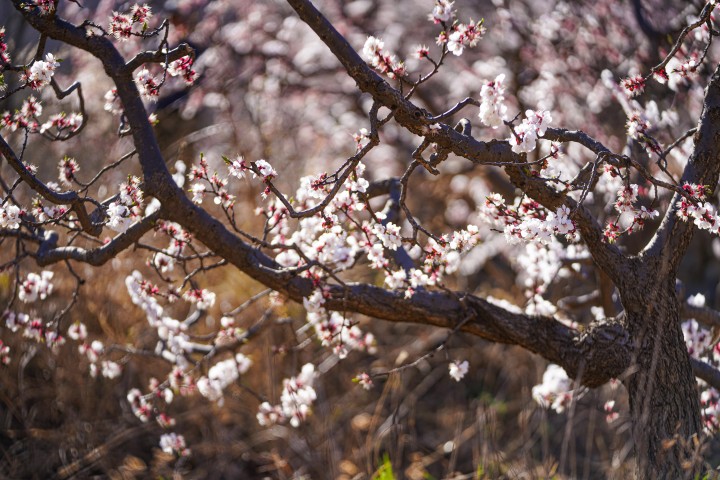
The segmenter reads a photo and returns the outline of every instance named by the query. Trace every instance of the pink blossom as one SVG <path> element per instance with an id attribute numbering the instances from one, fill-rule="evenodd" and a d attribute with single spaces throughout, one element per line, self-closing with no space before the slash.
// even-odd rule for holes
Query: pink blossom
<path id="1" fill-rule="evenodd" d="M 366 41 L 363 49 L 363 53 L 368 63 L 381 73 L 387 74 L 391 78 L 403 77 L 406 73 L 404 63 L 397 60 L 396 56 L 388 54 L 384 51 L 384 42 L 376 37 L 370 36 Z"/>
<path id="2" fill-rule="evenodd" d="M 156 101 L 159 95 L 159 81 L 154 77 L 152 75 L 147 68 L 144 68 L 135 74 L 135 83 L 142 97 L 152 101 Z"/>
<path id="3" fill-rule="evenodd" d="M 190 455 L 191 451 L 187 448 L 185 439 L 184 437 L 173 432 L 168 434 L 163 434 L 160 439 L 159 444 L 160 448 L 166 453 L 175 455 L 179 457 L 186 457 Z"/>
<path id="4" fill-rule="evenodd" d="M 372 389 L 373 383 L 372 379 L 368 374 L 364 372 L 359 374 L 355 377 L 353 381 L 354 381 L 363 387 L 363 389 L 368 390 Z"/>

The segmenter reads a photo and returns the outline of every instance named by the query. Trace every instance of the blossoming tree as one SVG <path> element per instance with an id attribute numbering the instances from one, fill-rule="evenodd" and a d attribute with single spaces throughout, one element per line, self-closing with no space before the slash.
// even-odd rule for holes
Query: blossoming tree
<path id="1" fill-rule="evenodd" d="M 429 325 L 527 349 L 552 362 L 533 394 L 540 403 L 561 412 L 573 399 L 573 390 L 598 387 L 617 379 L 627 388 L 639 478 L 680 478 L 705 468 L 697 449 L 706 434 L 717 430 L 720 348 L 705 327 L 720 326 L 720 315 L 694 296 L 688 302 L 675 278 L 696 229 L 720 234 L 720 219 L 713 201 L 720 171 L 720 72 L 713 63 L 712 40 L 717 34 L 714 1 L 698 7 L 654 63 L 639 63 L 618 79 L 610 71 L 588 76 L 605 95 L 594 103 L 614 102 L 623 108 L 627 136 L 624 144 L 594 128 L 531 95 L 514 99 L 507 91 L 511 72 L 501 69 L 477 82 L 472 96 L 448 103 L 432 96 L 432 86 L 454 59 L 481 45 L 494 26 L 467 18 L 446 0 L 428 4 L 429 22 L 436 27 L 435 47 L 415 47 L 415 60 L 401 61 L 378 33 L 354 45 L 308 0 L 287 0 L 297 16 L 325 45 L 322 55 L 336 60 L 369 102 L 364 108 L 365 119 L 347 143 L 351 152 L 337 169 L 289 179 L 273 158 L 250 158 L 230 152 L 188 161 L 163 154 L 149 109 L 165 89 L 199 81 L 195 50 L 187 43 L 174 44 L 170 22 L 157 20 L 148 5 L 135 5 L 99 21 L 71 2 L 12 0 L 13 6 L 40 36 L 31 59 L 18 60 L 9 32 L 0 29 L 1 97 L 7 108 L 0 121 L 1 184 L 0 231 L 6 270 L 14 272 L 14 293 L 3 309 L 3 336 L 21 333 L 52 348 L 70 339 L 87 359 L 93 376 L 118 377 L 123 371 L 101 338 L 92 338 L 83 322 L 67 320 L 82 284 L 76 265 L 103 266 L 132 247 L 148 252 L 125 283 L 133 304 L 144 312 L 159 341 L 153 353 L 170 364 L 168 377 L 128 392 L 127 399 L 137 417 L 169 428 L 159 446 L 182 457 L 190 454 L 184 438 L 175 431 L 167 409 L 174 396 L 198 392 L 212 402 L 222 402 L 225 389 L 254 367 L 242 350 L 266 321 L 242 330 L 235 319 L 244 307 L 224 309 L 219 328 L 209 338 L 192 335 L 199 318 L 216 305 L 216 294 L 202 285 L 202 273 L 219 268 L 236 268 L 287 300 L 303 304 L 314 337 L 340 359 L 351 350 L 374 350 L 372 326 L 360 328 L 356 316 Z M 422 201 L 423 189 L 412 185 L 413 177 L 453 175 L 467 183 L 456 167 L 499 177 L 503 194 L 481 187 L 467 188 L 478 208 L 464 214 L 464 225 L 449 230 L 429 225 L 412 210 Z M 527 304 L 520 306 L 452 287 L 453 274 L 470 274 L 477 252 L 504 249 L 518 254 Z M 285 379 L 279 401 L 261 401 L 256 416 L 261 425 L 285 423 L 298 427 L 308 416 L 315 398 L 316 366 L 307 363 L 295 376 Z M 50 40 L 95 57 L 113 86 L 100 98 L 87 98 L 82 80 L 66 85 L 57 77 L 64 63 L 47 49 Z M 88 173 L 78 143 L 94 112 L 88 104 L 101 102 L 116 129 L 100 141 L 127 146 L 127 153 L 105 160 L 96 172 Z M 53 275 L 64 268 L 79 285 L 68 307 L 50 319 L 35 318 L 32 306 L 53 294 Z M 383 142 L 399 135 L 407 142 L 401 175 L 382 176 L 367 166 Z M 697 112 L 660 111 L 652 92 L 695 89 Z M 249 212 L 238 207 L 239 190 L 248 183 L 260 187 L 255 214 L 263 220 L 261 228 L 249 229 Z M 587 268 L 583 283 L 594 285 L 589 294 L 580 288 L 558 301 L 551 286 Z M 40 142 L 66 142 L 78 151 L 49 162 L 33 152 Z M 472 366 L 460 358 L 448 364 L 448 375 L 460 382 Z M 73 110 L 46 116 L 42 110 L 70 96 L 76 99 Z M 186 301 L 194 310 L 186 319 L 171 318 L 170 305 Z M 373 374 L 359 371 L 355 382 L 372 389 Z M 13 362 L 13 351 L 3 345 L 0 354 L 3 364 Z M 551 66 L 537 78 L 552 82 Z M 658 31 L 640 21 L 649 37 Z M 370 270 L 376 280 L 358 282 Z M 636 1 L 637 19 L 646 19 Z M 567 21 L 573 14 L 559 8 Z"/>

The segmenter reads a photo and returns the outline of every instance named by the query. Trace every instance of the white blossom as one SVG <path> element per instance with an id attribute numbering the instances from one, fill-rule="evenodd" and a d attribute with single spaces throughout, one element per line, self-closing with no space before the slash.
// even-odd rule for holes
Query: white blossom
<path id="1" fill-rule="evenodd" d="M 501 74 L 496 77 L 494 81 L 488 82 L 482 86 L 480 94 L 481 102 L 479 116 L 483 124 L 495 128 L 502 126 L 507 117 L 507 107 L 504 103 L 505 98 L 504 93 L 505 89 L 503 85 L 505 74 Z"/>
<path id="2" fill-rule="evenodd" d="M 59 64 L 52 53 L 47 53 L 44 61 L 40 60 L 36 61 L 31 65 L 28 78 L 33 88 L 37 89 L 41 88 L 50 83 L 55 71 Z"/>
<path id="3" fill-rule="evenodd" d="M 18 294 L 18 298 L 25 303 L 30 303 L 34 302 L 39 298 L 43 300 L 52 293 L 53 285 L 50 281 L 55 273 L 48 271 L 42 271 L 40 275 L 32 272 L 27 275 L 26 279 L 19 288 Z"/>
<path id="4" fill-rule="evenodd" d="M 20 228 L 21 217 L 20 217 L 22 212 L 20 208 L 11 204 L 4 207 L 0 205 L 0 227 L 15 230 Z"/>
<path id="5" fill-rule="evenodd" d="M 543 375 L 542 383 L 533 387 L 532 391 L 532 395 L 536 402 L 546 408 L 550 408 L 554 410 L 558 413 L 562 413 L 572 400 L 572 382 L 563 368 L 554 364 L 550 364 Z"/>
<path id="6" fill-rule="evenodd" d="M 132 219 L 130 217 L 130 209 L 124 205 L 118 202 L 112 202 L 108 205 L 107 214 L 109 218 L 107 222 L 108 227 L 120 233 L 124 233 L 132 223 Z"/>
<path id="7" fill-rule="evenodd" d="M 469 367 L 469 362 L 466 360 L 461 362 L 457 361 L 451 362 L 449 365 L 449 374 L 454 380 L 458 382 L 468 373 Z"/>

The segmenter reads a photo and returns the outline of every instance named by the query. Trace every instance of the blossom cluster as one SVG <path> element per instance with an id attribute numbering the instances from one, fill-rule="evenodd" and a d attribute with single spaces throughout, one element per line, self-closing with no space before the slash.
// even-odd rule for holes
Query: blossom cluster
<path id="1" fill-rule="evenodd" d="M 123 111 L 120 99 L 116 88 L 112 88 L 105 93 L 104 98 L 105 102 L 104 106 L 104 110 L 109 112 L 114 115 L 119 115 Z"/>
<path id="2" fill-rule="evenodd" d="M 57 348 L 65 343 L 65 338 L 55 330 L 51 329 L 39 318 L 31 318 L 28 314 L 6 310 L 2 315 L 5 321 L 5 325 L 10 331 L 14 333 L 22 330 L 23 337 L 38 342 L 44 342 L 53 352 L 57 353 Z"/>
<path id="3" fill-rule="evenodd" d="M 294 427 L 298 427 L 311 413 L 311 407 L 317 397 L 313 385 L 316 375 L 314 364 L 308 363 L 303 366 L 299 375 L 283 380 L 283 389 L 279 405 L 272 405 L 268 402 L 263 402 L 259 407 L 257 418 L 260 425 L 265 426 L 288 422 Z"/>
<path id="4" fill-rule="evenodd" d="M 533 200 L 523 198 L 520 203 L 513 206 L 506 205 L 504 198 L 498 194 L 492 194 L 486 198 L 485 205 L 481 207 L 480 214 L 496 226 L 503 229 L 506 239 L 511 243 L 517 243 L 521 241 L 535 241 L 543 243 L 549 243 L 553 235 L 564 235 L 569 241 L 577 241 L 578 233 L 575 224 L 570 217 L 571 211 L 567 206 L 563 205 L 554 212 L 549 212 Z"/>
<path id="5" fill-rule="evenodd" d="M 90 374 L 93 378 L 97 376 L 98 372 L 98 357 L 104 353 L 104 346 L 100 341 L 96 340 L 88 344 L 84 344 L 80 345 L 79 350 L 81 354 L 84 353 L 90 361 Z M 122 368 L 118 363 L 108 360 L 102 360 L 100 363 L 101 375 L 106 378 L 111 379 L 119 377 L 122 372 Z"/>
<path id="6" fill-rule="evenodd" d="M 544 299 L 543 296 L 551 284 L 558 279 L 567 278 L 581 271 L 581 264 L 567 261 L 571 259 L 578 261 L 589 259 L 590 255 L 585 245 L 581 243 L 564 245 L 554 237 L 549 243 L 531 242 L 524 244 L 521 252 L 514 256 L 515 268 L 518 273 L 518 284 L 523 287 L 525 296 L 529 300 L 524 310 L 526 314 L 551 316 L 556 314 L 558 308 L 555 304 Z M 507 305 L 501 305 L 505 308 L 511 308 Z"/>
<path id="7" fill-rule="evenodd" d="M 56 114 L 50 116 L 46 122 L 40 124 L 40 116 L 42 115 L 43 109 L 41 102 L 32 95 L 23 101 L 21 108 L 17 110 L 12 114 L 8 111 L 3 112 L 0 116 L 0 129 L 7 128 L 12 132 L 20 129 L 24 129 L 30 133 L 50 133 L 49 130 L 54 127 L 58 134 L 66 131 L 73 132 L 77 132 L 83 124 L 83 115 L 79 113 L 75 113 L 67 114 L 63 112 Z"/>
<path id="8" fill-rule="evenodd" d="M 229 174 L 239 179 L 244 178 L 246 172 L 250 171 L 254 177 L 261 176 L 264 182 L 268 182 L 277 176 L 277 171 L 266 160 L 262 159 L 256 161 L 249 164 L 246 162 L 243 156 L 239 156 L 234 160 L 230 161 L 227 157 L 223 157 L 228 167 Z M 207 169 L 207 163 L 203 168 Z M 197 178 L 203 178 L 202 175 Z"/>
<path id="9" fill-rule="evenodd" d="M 83 123 L 84 118 L 82 114 L 74 112 L 69 114 L 62 112 L 50 116 L 47 121 L 40 126 L 39 132 L 44 133 L 53 128 L 57 129 L 57 133 L 61 133 L 65 131 L 76 132 L 79 130 Z"/>
<path id="10" fill-rule="evenodd" d="M 119 40 L 126 40 L 135 35 L 141 35 L 148 27 L 148 21 L 152 16 L 151 8 L 146 4 L 144 5 L 134 4 L 130 10 L 124 13 L 113 11 L 109 19 L 109 33 Z M 132 30 L 138 24 L 141 29 L 140 33 Z"/>
<path id="11" fill-rule="evenodd" d="M 69 186 L 72 185 L 72 181 L 75 180 L 75 174 L 79 171 L 80 167 L 75 159 L 67 156 L 64 156 L 60 161 L 58 165 L 59 173 L 59 180 L 64 184 Z"/>
<path id="12" fill-rule="evenodd" d="M 21 4 L 25 9 L 30 10 L 34 8 L 37 8 L 40 15 L 48 15 L 55 11 L 55 6 L 56 2 L 53 0 L 29 0 Z"/>
<path id="13" fill-rule="evenodd" d="M 370 184 L 364 179 L 365 165 L 359 162 L 345 184 L 322 211 L 315 215 L 301 218 L 292 234 L 288 220 L 287 210 L 279 199 L 259 212 L 267 217 L 272 244 L 284 247 L 275 259 L 280 264 L 287 267 L 299 267 L 312 260 L 338 270 L 349 268 L 363 255 L 367 258 L 370 267 L 384 272 L 386 285 L 393 289 L 404 289 L 407 297 L 412 296 L 417 289 L 439 285 L 444 274 L 454 272 L 459 267 L 462 256 L 479 243 L 479 228 L 471 224 L 465 229 L 430 240 L 425 248 L 416 247 L 416 256 L 423 256 L 422 267 L 393 270 L 391 255 L 400 248 L 403 241 L 400 226 L 387 221 L 384 212 L 376 212 L 371 219 L 354 218 L 356 214 L 365 210 L 365 204 L 360 197 Z M 295 210 L 313 208 L 330 194 L 332 185 L 325 174 L 301 178 L 299 187 L 293 198 Z M 314 325 L 327 345 L 341 324 L 348 323 L 340 314 L 323 314 Z M 318 281 L 324 275 L 323 270 L 312 267 L 302 274 Z"/>
<path id="14" fill-rule="evenodd" d="M 3 69 L 3 64 L 11 64 L 11 59 L 10 55 L 8 52 L 8 46 L 5 40 L 5 26 L 0 27 L 0 73 Z M 0 86 L 0 91 L 2 88 Z"/>
<path id="15" fill-rule="evenodd" d="M 631 77 L 626 78 L 621 81 L 621 85 L 626 91 L 629 97 L 633 97 L 639 95 L 644 91 L 645 87 L 645 79 L 640 75 L 636 75 Z"/>
<path id="16" fill-rule="evenodd" d="M 609 400 L 604 404 L 603 409 L 606 415 L 606 423 L 612 423 L 618 419 L 620 415 L 619 412 L 615 411 L 615 404 L 616 404 L 615 400 Z"/>
<path id="17" fill-rule="evenodd" d="M 627 133 L 629 137 L 641 143 L 648 152 L 659 154 L 662 150 L 657 142 L 649 133 L 651 126 L 650 121 L 640 112 L 636 111 L 629 115 L 626 125 Z"/>
<path id="18" fill-rule="evenodd" d="M 161 251 L 154 254 L 150 262 L 152 266 L 162 273 L 173 272 L 176 259 L 182 255 L 184 248 L 192 241 L 192 236 L 175 222 L 159 221 L 156 229 L 169 237 L 169 245 Z M 214 303 L 214 293 L 201 290 L 193 293 L 186 292 L 186 300 L 192 301 L 198 304 L 198 308 L 210 306 Z"/>
<path id="19" fill-rule="evenodd" d="M 181 457 L 186 457 L 190 455 L 191 451 L 186 445 L 185 437 L 172 432 L 168 434 L 163 434 L 160 438 L 159 445 L 163 452 Z"/>
<path id="20" fill-rule="evenodd" d="M 44 60 L 34 61 L 29 70 L 23 74 L 23 78 L 27 81 L 28 86 L 33 89 L 38 90 L 49 84 L 58 66 L 60 65 L 52 53 L 47 53 Z"/>
<path id="21" fill-rule="evenodd" d="M 482 123 L 494 129 L 501 126 L 507 118 L 507 107 L 504 103 L 505 98 L 504 96 L 505 88 L 503 85 L 505 75 L 500 73 L 493 81 L 487 82 L 483 85 L 480 92 L 481 102 L 479 116 Z"/>
<path id="22" fill-rule="evenodd" d="M 468 24 L 456 23 L 452 26 L 451 32 L 442 34 L 438 38 L 438 44 L 446 43 L 448 50 L 458 57 L 463 54 L 465 48 L 470 48 L 475 47 L 486 31 L 482 20 L 476 23 L 471 20 Z"/>
<path id="23" fill-rule="evenodd" d="M 715 234 L 720 234 L 720 218 L 714 205 L 706 200 L 709 189 L 705 186 L 686 183 L 681 187 L 691 198 L 682 197 L 676 204 L 677 209 L 677 215 L 684 221 L 692 220 L 695 225 L 700 229 L 709 231 Z"/>
<path id="24" fill-rule="evenodd" d="M 91 377 L 96 378 L 99 366 L 101 375 L 105 378 L 111 379 L 119 377 L 122 372 L 122 367 L 117 363 L 113 361 L 105 359 L 100 362 L 100 357 L 105 354 L 105 346 L 100 340 L 88 341 L 88 335 L 87 328 L 83 323 L 76 321 L 67 329 L 67 335 L 70 339 L 78 342 L 78 351 L 81 355 L 85 355 L 89 363 L 89 370 Z"/>
<path id="25" fill-rule="evenodd" d="M 186 354 L 193 351 L 193 345 L 187 330 L 189 325 L 165 314 L 164 309 L 157 299 L 160 294 L 159 288 L 143 278 L 141 274 L 136 270 L 125 279 L 126 287 L 134 304 L 144 310 L 150 326 L 156 329 L 159 340 L 157 350 L 163 358 L 175 364 L 184 369 L 189 365 Z M 210 298 L 209 294 L 198 295 L 196 297 Z"/>
<path id="26" fill-rule="evenodd" d="M 167 414 L 165 410 L 173 401 L 176 394 L 189 395 L 195 391 L 195 386 L 192 377 L 187 374 L 176 366 L 169 375 L 167 380 L 162 383 L 154 377 L 150 379 L 149 384 L 150 394 L 144 395 L 136 388 L 131 389 L 126 396 L 134 415 L 142 422 L 147 422 L 153 419 L 164 429 L 175 426 L 176 422 L 174 418 Z M 190 454 L 190 450 L 186 448 L 185 440 L 182 436 L 174 433 L 168 433 L 161 436 L 160 447 L 167 453 L 179 456 L 186 456 Z"/>
<path id="27" fill-rule="evenodd" d="M 372 389 L 373 383 L 372 378 L 366 372 L 362 372 L 355 377 L 352 381 L 363 387 L 363 389 L 368 390 Z"/>
<path id="28" fill-rule="evenodd" d="M 165 405 L 169 405 L 174 399 L 174 392 L 169 388 L 163 388 L 156 378 L 150 378 L 150 385 L 151 394 L 143 396 L 139 389 L 134 388 L 129 391 L 126 398 L 131 407 L 134 415 L 142 422 L 147 422 L 153 419 L 163 428 L 169 428 L 176 424 L 175 419 L 169 416 L 163 409 L 158 406 L 159 400 L 164 401 Z"/>
<path id="29" fill-rule="evenodd" d="M 172 77 L 181 76 L 187 85 L 192 85 L 197 78 L 197 72 L 192 68 L 194 61 L 192 57 L 187 55 L 166 65 L 167 71 Z"/>
<path id="30" fill-rule="evenodd" d="M 659 211 L 642 206 L 638 207 L 634 206 L 638 200 L 639 185 L 634 184 L 625 185 L 617 191 L 617 199 L 614 205 L 615 210 L 621 215 L 616 221 L 609 221 L 604 231 L 605 240 L 611 243 L 615 242 L 620 235 L 626 233 L 630 234 L 643 228 L 646 221 L 650 220 L 659 216 Z M 627 226 L 621 231 L 621 224 Z"/>
<path id="31" fill-rule="evenodd" d="M 223 316 L 220 320 L 221 328 L 218 332 L 215 341 L 217 343 L 222 343 L 224 339 L 237 340 L 241 340 L 246 333 L 244 329 L 237 325 L 234 317 L 230 316 Z"/>
<path id="32" fill-rule="evenodd" d="M 549 111 L 538 111 L 528 110 L 525 112 L 526 118 L 514 130 L 514 134 L 508 140 L 514 153 L 528 153 L 535 149 L 538 137 L 542 137 L 545 133 L 547 128 L 552 120 L 551 115 Z"/>
<path id="33" fill-rule="evenodd" d="M 32 303 L 39 299 L 44 300 L 52 293 L 53 285 L 50 281 L 54 275 L 54 273 L 50 271 L 42 271 L 39 275 L 33 272 L 29 273 L 21 285 L 18 292 L 18 298 L 25 303 Z"/>
<path id="34" fill-rule="evenodd" d="M 367 62 L 380 73 L 387 74 L 390 79 L 399 78 L 406 75 L 406 70 L 403 62 L 398 60 L 396 56 L 389 54 L 384 51 L 384 42 L 376 37 L 370 36 L 366 41 L 363 48 L 363 53 Z"/>
<path id="35" fill-rule="evenodd" d="M 26 129 L 30 132 L 35 132 L 39 130 L 39 123 L 38 118 L 42 113 L 43 108 L 41 102 L 37 100 L 33 95 L 24 100 L 19 110 L 12 114 L 8 111 L 5 111 L 0 118 L 0 129 L 7 128 L 11 131 L 15 131 L 19 129 Z"/>
<path id="36" fill-rule="evenodd" d="M 305 260 L 317 261 L 337 269 L 349 268 L 355 261 L 356 256 L 362 252 L 363 248 L 378 244 L 368 221 L 362 224 L 360 229 L 350 230 L 342 227 L 341 220 L 356 212 L 363 211 L 365 206 L 360 197 L 370 183 L 363 176 L 365 169 L 364 164 L 360 163 L 355 167 L 353 178 L 348 180 L 345 185 L 332 199 L 323 211 L 314 216 L 305 217 L 300 220 L 297 229 L 290 235 L 287 210 L 279 199 L 265 209 L 261 209 L 257 212 L 266 216 L 269 223 L 273 228 L 273 243 L 295 247 L 283 250 L 276 258 L 277 262 L 284 266 L 293 267 L 304 264 Z M 297 208 L 313 208 L 329 194 L 330 190 L 324 179 L 324 175 L 302 177 L 294 198 Z M 377 248 L 383 248 L 381 243 Z M 391 241 L 389 235 L 386 240 Z"/>
<path id="37" fill-rule="evenodd" d="M 210 308 L 214 305 L 216 297 L 215 293 L 210 291 L 206 289 L 190 289 L 183 294 L 183 298 L 187 301 L 196 305 L 199 310 L 206 310 Z"/>
<path id="38" fill-rule="evenodd" d="M 696 71 L 699 65 L 699 61 L 697 53 L 692 53 L 686 61 L 681 61 L 675 57 L 671 58 L 663 70 L 654 71 L 654 76 L 655 80 L 662 84 L 667 83 L 669 88 L 674 91 L 679 91 L 682 86 L 687 85 L 690 78 Z"/>
<path id="39" fill-rule="evenodd" d="M 121 184 L 119 188 L 119 194 L 116 200 L 110 203 L 107 208 L 107 212 L 108 219 L 106 225 L 110 228 L 120 233 L 126 232 L 133 220 L 141 215 L 140 208 L 143 202 L 143 193 L 140 187 L 140 178 L 133 176 L 129 176 L 128 181 Z"/>
<path id="40" fill-rule="evenodd" d="M 269 162 L 263 159 L 252 162 L 246 162 L 243 156 L 238 156 L 232 160 L 226 156 L 222 157 L 228 169 L 228 177 L 222 178 L 217 173 L 209 174 L 209 166 L 205 157 L 201 156 L 199 163 L 191 168 L 189 179 L 194 182 L 189 189 L 193 203 L 202 204 L 206 194 L 210 193 L 214 195 L 214 203 L 220 205 L 225 209 L 229 210 L 233 208 L 235 203 L 235 195 L 230 194 L 227 188 L 231 176 L 240 179 L 244 178 L 246 173 L 252 173 L 252 178 L 261 177 L 266 186 L 261 197 L 266 198 L 270 192 L 270 183 L 278 174 Z M 210 187 L 209 191 L 206 186 Z"/>
<path id="41" fill-rule="evenodd" d="M 357 325 L 352 325 L 348 319 L 339 312 L 328 312 L 324 305 L 326 301 L 321 290 L 317 289 L 309 296 L 303 299 L 303 304 L 307 312 L 307 318 L 308 324 L 312 325 L 318 337 L 324 346 L 333 346 L 333 351 L 341 358 L 345 358 L 350 350 L 366 350 L 373 354 L 375 341 L 374 337 L 371 333 L 364 334 Z"/>
<path id="42" fill-rule="evenodd" d="M 690 78 L 698 70 L 700 58 L 697 52 L 692 52 L 684 62 L 675 57 L 670 58 L 665 66 L 652 71 L 652 76 L 659 84 L 667 84 L 670 89 L 677 92 L 680 88 L 688 83 Z M 646 78 L 641 75 L 633 75 L 623 79 L 620 83 L 628 97 L 634 97 L 642 93 L 646 87 Z M 696 33 L 703 30 L 697 29 Z M 706 24 L 702 28 L 707 29 Z"/>
<path id="43" fill-rule="evenodd" d="M 160 89 L 160 80 L 153 76 L 147 68 L 143 68 L 134 75 L 135 86 L 137 86 L 138 90 L 143 98 L 153 101 L 157 101 Z M 108 103 L 114 104 L 114 102 L 108 102 L 108 94 L 106 94 L 106 108 Z"/>
<path id="44" fill-rule="evenodd" d="M 359 152 L 370 139 L 370 132 L 365 128 L 361 128 L 357 133 L 353 134 L 353 139 L 356 144 L 356 151 Z"/>
<path id="45" fill-rule="evenodd" d="M 43 204 L 41 197 L 38 196 L 33 198 L 31 212 L 39 222 L 47 222 L 53 220 L 58 220 L 65 218 L 69 220 L 68 226 L 72 228 L 74 225 L 74 221 L 71 217 L 68 206 L 49 204 L 50 205 Z M 52 182 L 48 183 L 49 188 L 57 187 L 57 185 Z"/>
<path id="46" fill-rule="evenodd" d="M 474 225 L 468 225 L 465 229 L 454 231 L 451 235 L 446 234 L 441 236 L 438 241 L 431 238 L 423 249 L 419 249 L 419 254 L 424 257 L 421 268 L 412 268 L 408 270 L 400 269 L 394 271 L 386 269 L 385 274 L 385 285 L 393 289 L 405 288 L 405 297 L 410 298 L 418 289 L 441 285 L 445 274 L 452 274 L 459 268 L 463 256 L 481 242 L 479 228 Z"/>

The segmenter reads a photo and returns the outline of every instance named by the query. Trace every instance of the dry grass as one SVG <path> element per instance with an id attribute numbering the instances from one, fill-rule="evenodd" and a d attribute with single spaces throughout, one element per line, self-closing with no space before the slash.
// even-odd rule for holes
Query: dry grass
<path id="1" fill-rule="evenodd" d="M 417 326 L 397 325 L 365 319 L 364 326 L 378 336 L 377 355 L 354 353 L 339 364 L 313 341 L 298 350 L 296 330 L 302 324 L 301 309 L 290 304 L 276 312 L 275 319 L 289 315 L 293 321 L 272 325 L 240 350 L 254 358 L 254 366 L 240 383 L 228 388 L 222 408 L 198 396 L 178 399 L 169 409 L 177 419 L 176 432 L 184 434 L 193 453 L 189 459 L 177 462 L 157 448 L 161 427 L 142 423 L 133 416 L 124 398 L 130 387 L 145 388 L 150 378 L 167 376 L 169 364 L 149 357 L 113 354 L 113 358 L 124 363 L 124 375 L 115 380 L 89 378 L 87 362 L 78 354 L 71 340 L 54 355 L 45 347 L 5 333 L 2 339 L 12 347 L 13 362 L 0 372 L 1 476 L 8 478 L 275 478 L 352 479 L 371 478 L 387 453 L 399 478 L 625 478 L 631 466 L 627 444 L 628 431 L 622 419 L 608 428 L 602 410 L 605 393 L 587 392 L 567 415 L 559 415 L 539 409 L 530 398 L 530 389 L 539 380 L 545 364 L 519 348 L 489 344 L 461 334 L 451 339 L 446 350 L 408 370 L 376 380 L 375 388 L 367 393 L 350 381 L 359 371 L 380 372 L 418 358 L 447 336 L 446 332 Z M 84 320 L 90 328 L 92 339 L 153 349 L 155 338 L 138 308 L 131 304 L 121 282 L 127 272 L 121 267 L 111 272 L 88 272 L 85 294 L 67 320 Z M 317 383 L 318 398 L 312 418 L 297 430 L 285 425 L 262 429 L 254 419 L 259 402 L 254 392 L 276 400 L 281 379 L 294 373 L 305 361 L 317 362 L 324 373 Z M 237 304 L 260 287 L 232 270 L 210 274 L 207 285 L 217 289 L 219 298 L 232 298 Z M 61 308 L 73 288 L 71 281 L 57 282 L 56 292 L 38 315 Z M 448 359 L 467 358 L 472 366 L 470 374 L 458 384 L 447 375 Z M 242 319 L 249 327 L 263 311 L 261 304 L 245 312 Z"/>

